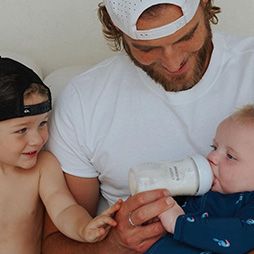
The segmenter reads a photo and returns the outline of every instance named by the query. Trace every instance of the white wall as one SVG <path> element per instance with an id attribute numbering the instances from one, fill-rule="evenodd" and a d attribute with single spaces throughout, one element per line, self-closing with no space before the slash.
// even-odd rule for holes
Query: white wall
<path id="1" fill-rule="evenodd" d="M 222 11 L 222 12 L 219 16 L 219 23 L 217 27 L 214 28 L 217 29 L 229 32 L 232 34 L 239 35 L 250 35 L 254 36 L 254 0 L 216 0 L 214 1 L 217 6 L 221 7 Z"/>
<path id="2" fill-rule="evenodd" d="M 0 49 L 14 51 L 32 57 L 42 69 L 44 76 L 54 70 L 64 66 L 84 64 L 91 65 L 113 54 L 107 46 L 102 36 L 99 22 L 97 18 L 97 5 L 100 0 L 0 0 Z M 242 35 L 254 35 L 253 24 L 254 26 L 254 0 L 216 0 L 215 3 L 222 7 L 223 12 L 220 16 L 220 23 L 215 29 L 223 30 Z"/>

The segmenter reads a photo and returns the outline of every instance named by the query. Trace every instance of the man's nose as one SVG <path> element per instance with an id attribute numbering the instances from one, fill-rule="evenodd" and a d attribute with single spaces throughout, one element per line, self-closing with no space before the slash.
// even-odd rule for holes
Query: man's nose
<path id="1" fill-rule="evenodd" d="M 170 73 L 175 73 L 180 70 L 184 63 L 185 59 L 185 54 L 180 50 L 178 48 L 171 45 L 167 45 L 161 52 L 160 59 L 162 66 L 168 70 L 166 71 L 172 72 Z"/>

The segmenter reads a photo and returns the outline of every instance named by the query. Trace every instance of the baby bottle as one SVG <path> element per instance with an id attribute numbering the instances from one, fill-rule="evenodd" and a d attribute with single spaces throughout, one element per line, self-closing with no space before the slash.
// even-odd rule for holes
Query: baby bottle
<path id="1" fill-rule="evenodd" d="M 156 189 L 161 188 L 165 188 L 169 190 L 172 196 L 185 195 L 201 195 L 207 192 L 210 188 L 213 180 L 213 176 L 211 168 L 209 163 L 206 158 L 198 154 L 187 158 L 183 160 L 170 162 L 166 161 L 160 162 L 149 162 L 137 165 L 129 170 L 129 185 L 130 191 L 132 195 L 136 193 L 148 190 Z"/>

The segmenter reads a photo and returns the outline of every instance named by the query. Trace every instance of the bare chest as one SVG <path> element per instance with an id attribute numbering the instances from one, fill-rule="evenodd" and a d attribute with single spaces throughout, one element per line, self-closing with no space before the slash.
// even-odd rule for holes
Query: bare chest
<path id="1" fill-rule="evenodd" d="M 0 254 L 2 249 L 6 253 L 37 253 L 37 249 L 39 249 L 42 229 L 43 213 L 43 206 L 40 200 L 38 192 L 39 180 L 39 176 L 37 172 L 22 172 L 23 174 L 4 174 L 0 171 L 0 225 L 1 229 L 0 236 Z"/>

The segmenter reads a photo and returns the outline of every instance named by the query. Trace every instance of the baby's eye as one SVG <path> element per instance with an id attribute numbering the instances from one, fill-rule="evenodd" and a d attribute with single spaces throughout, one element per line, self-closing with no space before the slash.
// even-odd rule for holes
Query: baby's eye
<path id="1" fill-rule="evenodd" d="M 227 158 L 230 160 L 236 160 L 236 158 L 230 154 L 228 152 L 227 154 Z"/>
<path id="2" fill-rule="evenodd" d="M 214 145 L 210 145 L 210 147 L 211 147 L 213 151 L 217 150 L 217 147 Z"/>
<path id="3" fill-rule="evenodd" d="M 20 134 L 23 134 L 27 132 L 27 128 L 23 128 L 19 130 L 14 133 Z"/>

